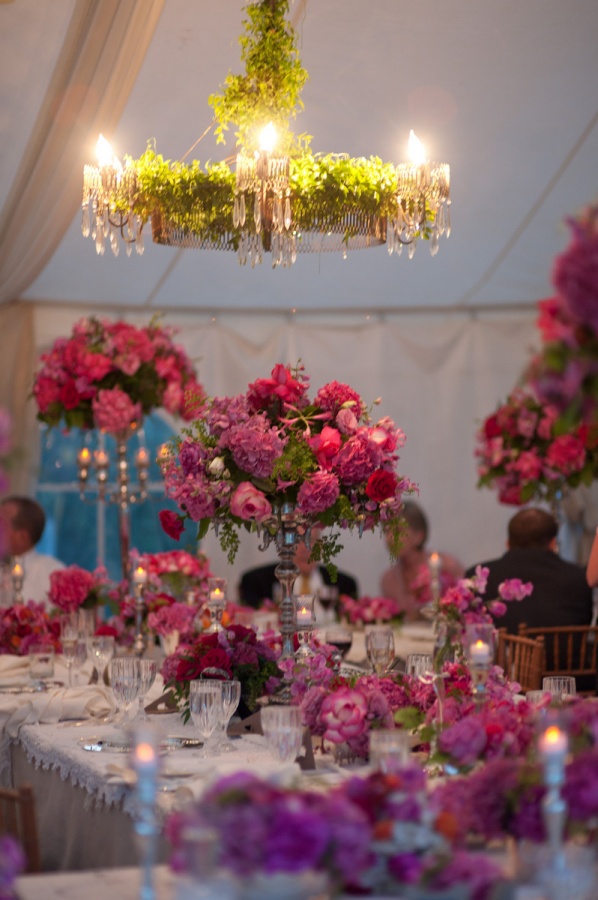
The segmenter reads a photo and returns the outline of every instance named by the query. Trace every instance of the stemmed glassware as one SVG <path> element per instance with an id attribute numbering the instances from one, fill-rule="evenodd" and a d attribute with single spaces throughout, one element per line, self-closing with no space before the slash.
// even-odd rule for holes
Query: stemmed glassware
<path id="1" fill-rule="evenodd" d="M 145 702 L 145 698 L 152 686 L 155 680 L 157 672 L 157 664 L 155 660 L 147 659 L 139 659 L 140 673 L 141 682 L 138 700 L 138 709 L 133 721 L 141 721 L 149 719 L 144 708 Z"/>
<path id="2" fill-rule="evenodd" d="M 336 651 L 332 658 L 334 668 L 338 671 L 343 660 L 351 648 L 353 640 L 353 633 L 348 627 L 339 625 L 327 629 L 325 633 L 325 639 L 326 643 L 334 647 Z"/>
<path id="3" fill-rule="evenodd" d="M 270 749 L 280 762 L 287 763 L 295 761 L 301 749 L 303 737 L 302 713 L 300 707 L 289 705 L 271 705 L 261 708 L 260 717 L 263 733 L 267 740 Z"/>
<path id="4" fill-rule="evenodd" d="M 385 674 L 391 666 L 395 658 L 394 635 L 391 627 L 374 628 L 366 633 L 366 650 L 368 659 L 373 670 L 376 675 L 381 676 Z"/>
<path id="5" fill-rule="evenodd" d="M 222 694 L 222 713 L 219 719 L 216 731 L 216 740 L 213 746 L 221 753 L 231 752 L 233 749 L 227 735 L 227 731 L 228 725 L 237 708 L 240 701 L 241 693 L 241 684 L 238 680 L 220 681 Z"/>
<path id="6" fill-rule="evenodd" d="M 76 611 L 71 613 L 66 613 L 60 616 L 60 624 L 62 651 L 64 662 L 67 668 L 68 676 L 68 687 L 72 689 L 73 685 L 72 670 L 77 650 L 77 643 L 79 635 L 78 628 L 78 615 Z"/>
<path id="7" fill-rule="evenodd" d="M 102 683 L 105 670 L 114 656 L 115 648 L 114 636 L 96 636 L 87 637 L 87 651 L 90 659 L 93 663 L 98 673 L 98 682 Z"/>
<path id="8" fill-rule="evenodd" d="M 141 684 L 141 671 L 138 658 L 113 658 L 109 664 L 110 685 L 119 709 L 122 713 L 122 723 L 127 725 L 131 723 L 130 711 L 139 695 Z"/>
<path id="9" fill-rule="evenodd" d="M 216 728 L 223 714 L 223 698 L 221 682 L 204 679 L 190 681 L 189 705 L 192 721 L 204 743 L 204 747 L 199 756 L 205 757 L 208 742 Z"/>
<path id="10" fill-rule="evenodd" d="M 83 638 L 79 637 L 75 644 L 75 648 L 72 665 L 74 685 L 78 685 L 79 681 L 78 677 L 81 670 L 87 659 L 87 641 Z"/>

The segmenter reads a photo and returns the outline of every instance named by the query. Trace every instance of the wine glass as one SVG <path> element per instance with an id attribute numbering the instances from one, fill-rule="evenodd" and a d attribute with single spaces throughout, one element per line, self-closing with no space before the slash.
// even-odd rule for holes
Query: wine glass
<path id="1" fill-rule="evenodd" d="M 237 680 L 221 681 L 222 699 L 222 714 L 219 719 L 217 730 L 218 734 L 215 746 L 219 752 L 231 752 L 232 748 L 227 735 L 227 731 L 228 725 L 237 708 L 240 701 L 241 693 L 241 683 Z"/>
<path id="2" fill-rule="evenodd" d="M 341 626 L 327 629 L 325 633 L 325 642 L 335 647 L 343 660 L 351 648 L 353 640 L 353 633 L 349 628 Z"/>
<path id="3" fill-rule="evenodd" d="M 130 711 L 138 697 L 141 686 L 141 675 L 139 659 L 127 657 L 128 658 L 113 658 L 109 664 L 110 685 L 119 709 L 122 713 L 122 724 L 130 724 Z"/>
<path id="4" fill-rule="evenodd" d="M 72 672 L 72 668 L 76 653 L 76 646 L 78 638 L 78 612 L 71 612 L 60 615 L 60 627 L 63 659 L 67 668 L 68 676 L 68 688 L 73 687 Z"/>
<path id="5" fill-rule="evenodd" d="M 141 721 L 149 719 L 144 708 L 145 698 L 152 686 L 155 680 L 157 672 L 157 664 L 155 660 L 147 659 L 139 659 L 141 683 L 138 701 L 138 709 L 133 721 Z"/>
<path id="6" fill-rule="evenodd" d="M 336 608 L 338 603 L 339 593 L 338 587 L 334 585 L 323 585 L 317 589 L 317 595 L 319 603 L 324 611 L 324 620 L 329 622 L 334 621 Z"/>
<path id="7" fill-rule="evenodd" d="M 384 627 L 385 628 L 373 629 L 366 634 L 366 650 L 369 662 L 375 674 L 381 676 L 389 669 L 394 659 L 395 654 L 394 643 L 394 635 L 392 629 Z"/>
<path id="8" fill-rule="evenodd" d="M 407 655 L 406 666 L 406 674 L 417 678 L 424 683 L 431 684 L 434 678 L 433 656 L 429 654 L 416 653 Z"/>
<path id="9" fill-rule="evenodd" d="M 100 636 L 96 635 L 87 638 L 87 647 L 88 655 L 95 667 L 98 675 L 98 683 L 102 683 L 105 670 L 112 659 L 115 651 L 115 640 L 113 636 L 104 635 Z"/>
<path id="10" fill-rule="evenodd" d="M 198 754 L 202 757 L 207 755 L 206 751 L 208 742 L 218 724 L 223 712 L 222 682 L 203 679 L 190 681 L 189 705 L 192 721 L 204 743 L 204 749 Z"/>

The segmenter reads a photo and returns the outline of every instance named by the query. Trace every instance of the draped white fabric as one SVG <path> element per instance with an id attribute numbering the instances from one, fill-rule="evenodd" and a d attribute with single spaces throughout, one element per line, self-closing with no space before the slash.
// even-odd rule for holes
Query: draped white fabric
<path id="1" fill-rule="evenodd" d="M 533 315 L 525 312 L 479 316 L 449 315 L 394 316 L 383 321 L 354 317 L 271 318 L 264 316 L 225 317 L 210 322 L 200 315 L 185 317 L 168 316 L 166 322 L 181 328 L 179 339 L 197 364 L 200 377 L 209 395 L 232 395 L 245 390 L 248 383 L 269 373 L 275 362 L 303 362 L 314 390 L 333 379 L 351 384 L 368 404 L 381 395 L 382 402 L 374 414 L 390 415 L 406 433 L 406 444 L 401 453 L 400 471 L 420 484 L 419 500 L 431 519 L 430 547 L 456 554 L 466 565 L 501 553 L 505 545 L 506 523 L 514 508 L 499 506 L 493 491 L 477 491 L 474 454 L 475 434 L 479 422 L 503 399 L 521 373 L 535 339 Z M 377 535 L 366 534 L 362 539 L 347 535 L 338 565 L 357 576 L 363 593 L 377 594 L 379 576 L 388 563 L 386 548 Z M 213 561 L 213 570 L 236 585 L 241 570 L 276 558 L 273 550 L 261 555 L 254 535 L 245 535 L 234 567 L 229 566 L 212 534 L 203 544 Z M 41 349 L 56 337 L 69 334 L 74 320 L 81 314 L 69 307 L 48 309 L 36 307 L 36 345 Z M 148 315 L 128 316 L 136 324 L 148 323 Z"/>
<path id="2" fill-rule="evenodd" d="M 72 220 L 81 196 L 81 171 L 86 158 L 89 136 L 116 126 L 135 81 L 164 4 L 164 0 L 77 0 L 63 46 L 42 107 L 0 217 L 0 302 L 17 299 L 43 269 L 60 243 Z"/>

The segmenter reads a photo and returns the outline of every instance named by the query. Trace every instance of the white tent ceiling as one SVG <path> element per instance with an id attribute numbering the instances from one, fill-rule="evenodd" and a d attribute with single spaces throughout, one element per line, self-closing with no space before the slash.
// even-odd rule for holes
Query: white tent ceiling
<path id="1" fill-rule="evenodd" d="M 422 244 L 413 260 L 388 258 L 385 248 L 354 252 L 345 260 L 335 255 L 302 256 L 291 270 L 272 271 L 268 263 L 253 271 L 240 268 L 234 254 L 164 248 L 148 244 L 144 257 L 97 258 L 93 243 L 80 235 L 79 195 L 73 195 L 73 221 L 49 263 L 17 299 L 48 303 L 66 303 L 158 309 L 315 309 L 348 310 L 529 304 L 548 293 L 551 262 L 566 240 L 562 219 L 596 196 L 596 163 L 598 159 L 598 2 L 588 0 L 424 0 L 409 4 L 395 0 L 295 0 L 290 11 L 299 31 L 302 60 L 309 73 L 298 129 L 313 135 L 313 150 L 377 156 L 398 162 L 404 159 L 409 128 L 414 128 L 434 159 L 451 163 L 454 231 L 433 260 Z M 110 136 L 118 154 L 140 155 L 151 137 L 165 158 L 181 158 L 211 121 L 207 96 L 222 83 L 229 69 L 240 71 L 238 39 L 243 16 L 241 0 L 166 0 L 150 47 L 116 130 Z M 37 120 L 76 0 L 5 0 L 0 5 L 0 211 Z M 193 156 L 218 159 L 234 150 L 216 147 L 210 136 L 199 145 Z M 92 160 L 96 134 L 90 134 L 80 160 Z"/>

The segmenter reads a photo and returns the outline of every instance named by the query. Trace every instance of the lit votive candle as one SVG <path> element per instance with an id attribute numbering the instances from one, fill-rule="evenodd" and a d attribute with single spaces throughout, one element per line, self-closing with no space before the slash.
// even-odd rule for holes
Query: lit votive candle
<path id="1" fill-rule="evenodd" d="M 223 601 L 224 599 L 224 592 L 220 588 L 216 588 L 211 590 L 209 596 L 210 601 L 214 602 Z"/>
<path id="2" fill-rule="evenodd" d="M 489 663 L 491 655 L 489 645 L 485 642 L 481 640 L 478 640 L 469 647 L 469 654 L 471 663 L 475 665 L 485 665 Z"/>
<path id="3" fill-rule="evenodd" d="M 139 585 L 145 585 L 148 579 L 148 575 L 147 570 L 142 566 L 140 565 L 135 568 L 133 575 L 133 583 Z"/>
<path id="4" fill-rule="evenodd" d="M 19 562 L 15 562 L 12 568 L 12 577 L 15 579 L 19 579 L 23 577 L 24 570 L 22 566 Z"/>
<path id="5" fill-rule="evenodd" d="M 568 749 L 568 739 L 566 734 L 556 725 L 550 725 L 541 736 L 538 742 L 538 749 L 541 756 L 546 763 L 555 762 L 564 762 L 565 757 Z"/>
<path id="6" fill-rule="evenodd" d="M 158 756 L 155 748 L 151 743 L 142 740 L 136 745 L 134 753 L 133 764 L 134 768 L 140 777 L 144 776 L 154 776 L 158 769 Z"/>
<path id="7" fill-rule="evenodd" d="M 149 466 L 149 457 L 148 453 L 146 449 L 142 447 L 140 447 L 137 452 L 136 457 L 136 462 L 137 466 Z"/>
<path id="8" fill-rule="evenodd" d="M 77 459 L 80 467 L 86 467 L 90 465 L 91 459 L 91 454 L 88 448 L 84 447 L 79 451 Z"/>
<path id="9" fill-rule="evenodd" d="M 441 562 L 439 553 L 434 552 L 429 555 L 429 566 L 431 573 L 433 577 L 438 577 L 440 570 Z"/>
<path id="10" fill-rule="evenodd" d="M 313 619 L 312 610 L 305 606 L 297 609 L 296 614 L 296 621 L 298 626 L 308 626 L 313 624 Z"/>
<path id="11" fill-rule="evenodd" d="M 97 450 L 94 455 L 94 459 L 95 465 L 99 468 L 104 468 L 108 466 L 109 462 L 108 458 L 108 454 L 103 450 Z"/>

